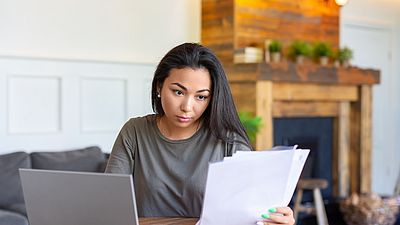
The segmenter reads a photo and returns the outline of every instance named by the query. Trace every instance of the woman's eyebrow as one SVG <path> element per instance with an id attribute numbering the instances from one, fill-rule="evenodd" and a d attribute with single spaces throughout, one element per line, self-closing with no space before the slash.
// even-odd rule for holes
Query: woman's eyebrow
<path id="1" fill-rule="evenodd" d="M 179 83 L 172 83 L 172 84 L 177 86 L 181 88 L 186 91 L 187 91 L 187 88 L 181 84 Z M 197 93 L 206 91 L 211 92 L 209 89 L 202 89 L 195 92 Z"/>
<path id="2" fill-rule="evenodd" d="M 212 92 L 208 89 L 203 89 L 196 91 L 196 93 L 205 92 L 205 91 L 210 92 Z"/>
<path id="3" fill-rule="evenodd" d="M 179 83 L 173 83 L 171 84 L 176 85 L 186 91 L 187 91 L 187 88 L 181 84 Z"/>

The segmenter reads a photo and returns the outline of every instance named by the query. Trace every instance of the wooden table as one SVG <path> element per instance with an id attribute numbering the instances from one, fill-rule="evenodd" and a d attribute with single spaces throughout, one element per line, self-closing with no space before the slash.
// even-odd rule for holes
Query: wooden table
<path id="1" fill-rule="evenodd" d="M 149 218 L 139 218 L 139 221 L 140 225 L 195 225 L 198 220 L 198 218 L 157 218 L 153 218 L 147 217 Z"/>

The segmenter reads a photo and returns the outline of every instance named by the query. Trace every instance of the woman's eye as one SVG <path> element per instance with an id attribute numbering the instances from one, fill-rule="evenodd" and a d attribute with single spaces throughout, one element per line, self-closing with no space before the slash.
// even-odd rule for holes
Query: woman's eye
<path id="1" fill-rule="evenodd" d="M 207 99 L 207 96 L 203 96 L 201 95 L 197 97 L 199 101 L 200 100 L 203 101 Z"/>
<path id="2" fill-rule="evenodd" d="M 179 95 L 183 95 L 183 92 L 179 90 L 175 90 L 175 92 L 174 90 L 175 94 L 181 96 Z"/>

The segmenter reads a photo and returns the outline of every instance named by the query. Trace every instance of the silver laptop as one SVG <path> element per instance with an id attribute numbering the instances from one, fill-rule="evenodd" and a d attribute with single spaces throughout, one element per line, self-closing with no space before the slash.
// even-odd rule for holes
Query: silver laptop
<path id="1" fill-rule="evenodd" d="M 24 169 L 20 169 L 20 174 L 27 211 L 29 221 L 30 225 L 88 225 L 92 224 L 101 225 L 138 225 L 138 221 L 132 177 L 131 175 L 95 173 Z"/>

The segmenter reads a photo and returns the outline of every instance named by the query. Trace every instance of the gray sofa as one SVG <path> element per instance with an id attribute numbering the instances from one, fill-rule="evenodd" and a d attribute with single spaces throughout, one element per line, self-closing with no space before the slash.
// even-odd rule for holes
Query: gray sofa
<path id="1" fill-rule="evenodd" d="M 28 153 L 21 151 L 0 155 L 0 225 L 29 225 L 28 221 L 18 169 L 23 168 L 45 169 L 52 170 L 82 171 L 91 172 L 104 172 L 107 158 L 107 154 L 103 153 L 99 147 L 90 147 L 86 148 L 59 152 L 36 152 Z"/>

